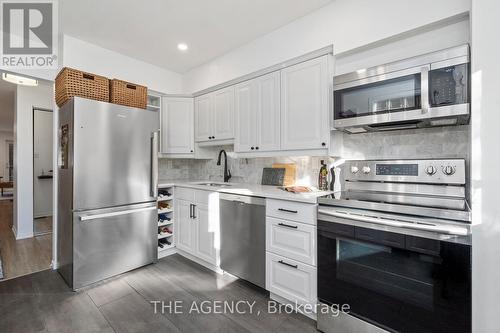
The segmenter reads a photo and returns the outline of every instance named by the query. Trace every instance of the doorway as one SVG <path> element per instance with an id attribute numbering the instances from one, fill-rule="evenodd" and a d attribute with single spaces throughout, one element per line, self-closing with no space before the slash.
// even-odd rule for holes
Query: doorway
<path id="1" fill-rule="evenodd" d="M 53 135 L 52 112 L 54 91 L 52 82 L 38 81 L 36 85 L 31 86 L 12 83 L 0 78 L 0 262 L 0 283 L 6 280 L 44 270 L 50 269 L 53 256 L 53 246 L 52 223 L 46 223 L 52 220 L 52 179 L 48 185 L 38 186 L 34 176 L 49 175 L 55 163 L 52 159 Z M 47 201 L 38 201 L 35 208 L 34 192 L 45 187 L 49 189 L 42 200 L 49 200 L 50 207 L 46 210 L 38 209 L 38 202 L 42 202 L 40 207 L 46 207 Z M 43 165 L 39 168 L 34 156 L 35 148 L 40 157 L 48 155 L 50 166 Z M 50 116 L 50 132 L 46 131 L 41 136 L 38 124 L 45 124 Z M 42 223 L 34 222 L 34 209 L 37 209 L 38 215 Z M 39 143 L 48 143 L 51 150 L 39 147 Z"/>
<path id="2" fill-rule="evenodd" d="M 53 199 L 53 111 L 46 109 L 34 108 L 33 111 L 33 218 L 33 233 L 36 236 L 52 233 Z"/>

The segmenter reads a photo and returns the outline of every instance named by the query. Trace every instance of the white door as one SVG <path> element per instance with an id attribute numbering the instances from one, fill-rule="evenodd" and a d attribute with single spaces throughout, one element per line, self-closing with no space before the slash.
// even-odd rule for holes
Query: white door
<path id="1" fill-rule="evenodd" d="M 235 141 L 234 146 L 235 152 L 249 152 L 254 150 L 257 143 L 256 133 L 257 105 L 257 84 L 256 80 L 251 80 L 240 84 L 235 87 Z"/>
<path id="2" fill-rule="evenodd" d="M 213 122 L 214 130 L 212 134 L 215 140 L 225 140 L 234 138 L 234 85 L 217 91 L 213 93 Z"/>
<path id="3" fill-rule="evenodd" d="M 53 186 L 53 114 L 52 110 L 45 110 L 33 109 L 33 176 L 34 218 L 52 216 L 53 204 L 52 200 Z"/>
<path id="4" fill-rule="evenodd" d="M 180 154 L 190 154 L 194 153 L 194 106 L 192 98 L 177 98 L 165 97 L 162 102 L 161 133 L 161 153 Z"/>
<path id="5" fill-rule="evenodd" d="M 180 249 L 189 253 L 194 254 L 195 250 L 194 242 L 195 242 L 196 221 L 192 217 L 192 207 L 191 202 L 184 200 L 180 199 L 176 199 L 175 203 L 174 213 L 175 211 L 175 218 L 176 246 Z"/>
<path id="6" fill-rule="evenodd" d="M 211 94 L 207 94 L 195 98 L 195 138 L 196 142 L 210 141 L 213 134 L 213 129 L 211 103 Z"/>
<path id="7" fill-rule="evenodd" d="M 257 150 L 262 151 L 272 151 L 280 149 L 280 72 L 274 72 L 256 79 L 258 84 L 258 105 L 256 133 L 257 139 Z"/>
<path id="8" fill-rule="evenodd" d="M 196 243 L 197 247 L 196 252 L 197 257 L 198 257 L 209 263 L 216 265 L 216 259 L 215 236 L 217 232 L 218 228 L 216 221 L 211 221 L 208 206 L 206 205 L 201 205 L 197 204 L 195 212 L 196 216 L 197 229 L 196 236 Z"/>
<path id="9" fill-rule="evenodd" d="M 328 113 L 328 93 L 329 89 L 328 76 L 328 56 L 324 56 L 286 68 L 281 71 L 281 147 L 283 150 L 306 149 L 316 149 L 327 148 L 329 134 Z"/>

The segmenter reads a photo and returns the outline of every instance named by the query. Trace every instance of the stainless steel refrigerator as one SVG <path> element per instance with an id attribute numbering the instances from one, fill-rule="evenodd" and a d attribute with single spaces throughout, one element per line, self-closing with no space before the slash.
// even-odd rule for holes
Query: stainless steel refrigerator
<path id="1" fill-rule="evenodd" d="M 58 212 L 57 235 L 59 272 L 70 286 L 75 289 L 156 261 L 157 257 L 157 165 L 159 116 L 156 112 L 75 97 L 59 109 L 58 158 Z"/>

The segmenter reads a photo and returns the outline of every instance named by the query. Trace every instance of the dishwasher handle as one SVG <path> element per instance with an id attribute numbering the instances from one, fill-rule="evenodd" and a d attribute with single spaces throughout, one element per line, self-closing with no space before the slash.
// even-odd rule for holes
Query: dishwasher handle
<path id="1" fill-rule="evenodd" d="M 224 193 L 220 193 L 219 198 L 222 201 L 229 201 L 235 203 L 243 204 L 256 205 L 265 206 L 265 199 L 261 197 L 252 196 L 246 195 L 237 195 Z"/>

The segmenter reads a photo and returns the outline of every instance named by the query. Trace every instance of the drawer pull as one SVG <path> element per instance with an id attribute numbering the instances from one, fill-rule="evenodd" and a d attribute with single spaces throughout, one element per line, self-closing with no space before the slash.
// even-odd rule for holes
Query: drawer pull
<path id="1" fill-rule="evenodd" d="M 295 214 L 299 212 L 296 210 L 292 210 L 280 208 L 278 208 L 279 211 L 291 213 L 295 213 Z"/>
<path id="2" fill-rule="evenodd" d="M 291 267 L 297 269 L 298 267 L 298 265 L 294 265 L 287 263 L 282 260 L 278 261 L 278 263 Z"/>
<path id="3" fill-rule="evenodd" d="M 278 223 L 279 226 L 287 227 L 288 228 L 297 229 L 298 227 L 299 226 L 295 226 L 282 223 Z"/>

